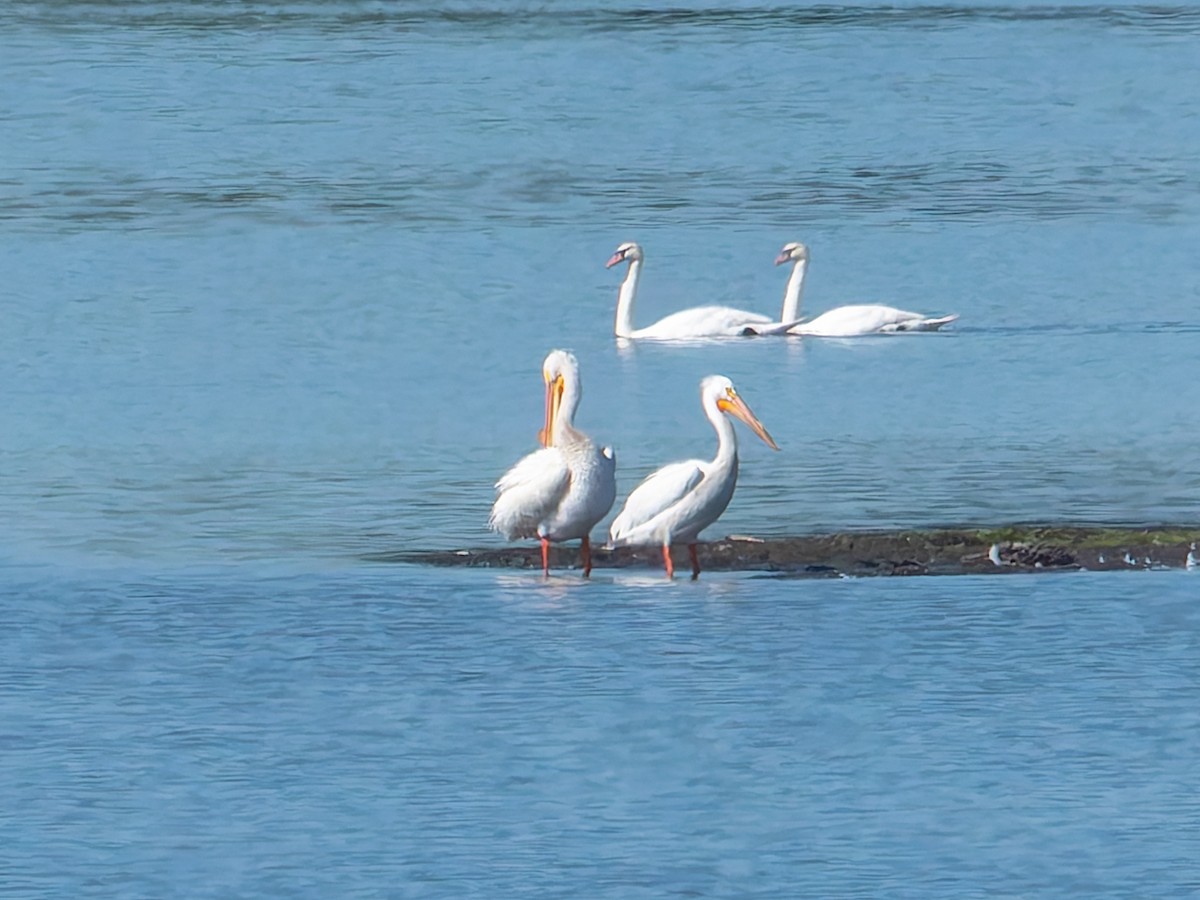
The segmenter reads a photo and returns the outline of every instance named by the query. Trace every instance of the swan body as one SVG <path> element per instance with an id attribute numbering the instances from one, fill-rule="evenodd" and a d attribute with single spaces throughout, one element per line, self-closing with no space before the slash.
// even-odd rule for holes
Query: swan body
<path id="1" fill-rule="evenodd" d="M 615 456 L 611 448 L 598 446 L 585 434 L 574 427 L 574 418 L 582 393 L 578 362 L 572 353 L 556 349 L 547 356 L 542 367 L 546 390 L 546 420 L 539 437 L 544 447 L 523 457 L 500 478 L 495 487 L 497 492 L 488 525 L 510 540 L 536 538 L 541 542 L 543 571 L 549 573 L 549 543 L 580 538 L 584 577 L 591 572 L 590 531 L 610 510 L 616 497 Z"/>
<path id="2" fill-rule="evenodd" d="M 788 328 L 787 334 L 829 337 L 844 337 L 912 331 L 934 331 L 958 318 L 957 314 L 934 317 L 879 304 L 858 304 L 838 307 Z M 781 318 L 785 322 L 797 320 L 808 260 L 808 248 L 803 243 L 793 242 L 784 245 L 775 263 L 781 265 L 790 262 L 794 265 L 787 284 Z"/>
<path id="3" fill-rule="evenodd" d="M 830 337 L 841 337 L 904 332 L 909 331 L 932 331 L 957 319 L 957 315 L 933 318 L 887 306 L 874 304 L 861 304 L 838 307 L 789 329 L 788 334 Z"/>
<path id="4" fill-rule="evenodd" d="M 737 438 L 727 414 L 742 420 L 772 449 L 779 450 L 773 439 L 736 391 L 731 381 L 723 376 L 711 375 L 702 380 L 700 388 L 702 409 L 717 433 L 718 445 L 716 456 L 712 461 L 692 459 L 667 465 L 647 477 L 629 496 L 610 528 L 610 547 L 656 545 L 661 547 L 668 577 L 673 577 L 674 569 L 670 554 L 671 544 L 687 543 L 695 580 L 700 571 L 695 545 L 700 532 L 717 520 L 727 507 L 735 490 L 738 472 Z"/>
<path id="5" fill-rule="evenodd" d="M 676 312 L 647 327 L 638 329 L 633 327 L 633 309 L 644 256 L 641 246 L 634 242 L 627 242 L 620 245 L 605 266 L 610 268 L 622 262 L 629 262 L 629 267 L 619 291 L 614 332 L 620 338 L 675 340 L 739 336 L 750 334 L 782 333 L 782 328 L 773 330 L 769 327 L 775 323 L 767 316 L 730 307 L 713 305 L 697 307 Z"/>

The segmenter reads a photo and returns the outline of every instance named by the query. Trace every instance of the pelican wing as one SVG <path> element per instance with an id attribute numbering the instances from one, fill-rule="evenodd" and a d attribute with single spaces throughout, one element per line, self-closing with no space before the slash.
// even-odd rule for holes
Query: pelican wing
<path id="1" fill-rule="evenodd" d="M 555 511 L 566 495 L 570 486 L 571 476 L 566 460 L 560 450 L 552 447 L 535 451 L 522 458 L 500 478 L 496 485 L 497 496 L 489 519 L 489 528 L 505 535 L 509 540 L 538 536 L 538 526 Z"/>
<path id="2" fill-rule="evenodd" d="M 697 487 L 705 476 L 699 460 L 688 460 L 665 466 L 650 475 L 629 495 L 621 512 L 612 523 L 610 530 L 610 542 L 615 546 L 640 540 L 637 531 L 665 511 L 676 505 Z"/>

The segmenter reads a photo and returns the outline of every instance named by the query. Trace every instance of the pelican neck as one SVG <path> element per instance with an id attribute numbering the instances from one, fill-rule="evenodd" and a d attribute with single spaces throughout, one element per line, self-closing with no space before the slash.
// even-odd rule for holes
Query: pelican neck
<path id="1" fill-rule="evenodd" d="M 737 440 L 735 428 L 727 415 L 718 408 L 715 399 L 710 402 L 706 402 L 704 407 L 705 413 L 717 434 L 718 442 L 717 452 L 713 462 L 716 466 L 731 461 L 736 463 L 737 457 Z"/>
<path id="2" fill-rule="evenodd" d="M 574 426 L 574 419 L 581 399 L 582 389 L 578 371 L 569 371 L 564 374 L 564 385 L 562 398 L 559 405 L 559 410 L 555 419 L 552 437 L 554 444 L 566 443 L 575 438 L 577 432 Z"/>

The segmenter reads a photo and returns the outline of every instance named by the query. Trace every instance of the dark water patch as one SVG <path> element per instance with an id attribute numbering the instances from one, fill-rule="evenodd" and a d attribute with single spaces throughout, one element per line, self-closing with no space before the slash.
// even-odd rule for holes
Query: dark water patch
<path id="1" fill-rule="evenodd" d="M 1200 180 L 1180 188 L 1184 173 L 1113 166 L 1098 191 L 1093 178 L 1081 183 L 1075 170 L 1049 169 L 1023 173 L 998 164 L 825 168 L 802 174 L 732 167 L 678 171 L 667 168 L 607 168 L 598 164 L 573 166 L 531 161 L 474 168 L 426 167 L 339 179 L 270 175 L 205 183 L 186 176 L 168 180 L 81 173 L 72 180 L 32 188 L 10 187 L 0 194 L 0 220 L 58 223 L 119 224 L 132 220 L 229 214 L 290 221 L 297 217 L 436 223 L 471 221 L 481 214 L 491 220 L 570 224 L 586 219 L 619 221 L 640 210 L 651 219 L 688 223 L 742 223 L 748 218 L 791 225 L 798 209 L 830 216 L 883 216 L 935 220 L 1046 220 L 1119 216 L 1146 221 L 1169 219 L 1199 205 Z"/>
<path id="2" fill-rule="evenodd" d="M 833 28 L 884 29 L 888 28 L 951 29 L 982 23 L 1067 23 L 1106 29 L 1200 34 L 1200 10 L 1189 6 L 1003 6 L 921 5 L 917 6 L 825 5 L 793 10 L 774 6 L 720 6 L 690 10 L 670 6 L 621 8 L 523 3 L 501 4 L 453 3 L 422 5 L 399 3 L 382 6 L 378 3 L 276 2 L 265 0 L 249 4 L 154 2 L 134 0 L 71 0 L 64 2 L 29 2 L 8 4 L 6 17 L 21 23 L 62 27 L 127 27 L 200 30 L 319 28 L 323 30 L 419 30 L 433 28 L 471 33 L 539 35 L 586 32 L 747 32 Z"/>
<path id="3" fill-rule="evenodd" d="M 645 9 L 621 13 L 594 11 L 585 18 L 595 27 L 661 29 L 698 28 L 727 30 L 842 27 L 871 29 L 901 27 L 943 29 L 978 23 L 1062 22 L 1091 24 L 1106 28 L 1141 29 L 1200 30 L 1200 11 L 1190 7 L 984 6 L 934 5 L 926 6 L 845 6 L 827 5 L 795 10 L 776 7 L 739 8 L 715 8 L 695 10 L 667 9 Z"/>
<path id="4" fill-rule="evenodd" d="M 996 325 L 964 323 L 956 323 L 952 332 L 937 332 L 946 336 L 958 333 L 982 333 L 1000 335 L 1032 335 L 1052 337 L 1073 337 L 1088 338 L 1107 335 L 1128 334 L 1159 334 L 1166 335 L 1189 334 L 1200 334 L 1200 321 L 1171 321 L 1149 322 L 1125 321 L 1127 322 L 1078 324 L 1072 323 L 1055 323 L 1020 325 Z"/>

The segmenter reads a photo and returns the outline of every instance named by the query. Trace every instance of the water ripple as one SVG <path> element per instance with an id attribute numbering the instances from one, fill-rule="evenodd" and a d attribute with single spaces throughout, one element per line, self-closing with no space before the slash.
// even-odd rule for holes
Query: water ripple
<path id="1" fill-rule="evenodd" d="M 1200 10 L 1186 5 L 1127 6 L 966 6 L 962 5 L 852 6 L 826 5 L 800 9 L 734 4 L 700 9 L 576 6 L 572 4 L 451 2 L 434 5 L 395 4 L 384 8 L 375 3 L 261 0 L 249 4 L 153 2 L 134 0 L 75 0 L 68 2 L 29 2 L 9 3 L 6 15 L 19 22 L 41 25 L 127 27 L 178 29 L 310 28 L 318 26 L 330 31 L 388 28 L 396 29 L 445 28 L 468 32 L 508 30 L 537 33 L 709 30 L 737 32 L 786 29 L 839 28 L 896 28 L 949 29 L 977 23 L 1081 23 L 1108 29 L 1200 33 Z"/>
<path id="2" fill-rule="evenodd" d="M 1193 580 L 1185 573 L 1101 574 L 1024 580 L 975 578 L 804 582 L 713 575 L 696 583 L 622 575 L 583 580 L 390 567 L 322 574 L 225 570 L 5 572 L 7 626 L 0 634 L 0 786 L 12 809 L 5 884 L 49 896 L 164 895 L 184 877 L 204 896 L 374 896 L 404 885 L 433 897 L 791 896 L 800 882 L 827 897 L 1023 895 L 1111 897 L 1188 894 L 1198 831 L 1194 813 L 1198 615 Z"/>
<path id="3" fill-rule="evenodd" d="M 1200 206 L 1200 182 L 1190 181 L 1183 163 L 1150 170 L 1134 164 L 1111 166 L 1102 177 L 1081 166 L 1019 171 L 1001 164 L 943 162 L 939 164 L 825 168 L 803 173 L 733 167 L 679 171 L 668 168 L 576 166 L 543 161 L 463 169 L 450 166 L 417 168 L 338 179 L 276 174 L 214 180 L 117 178 L 108 173 L 79 172 L 76 178 L 41 187 L 10 186 L 0 201 L 0 219 L 78 228 L 231 215 L 276 222 L 314 221 L 405 222 L 419 225 L 463 223 L 479 219 L 567 225 L 583 219 L 618 220 L 639 207 L 663 221 L 737 223 L 748 217 L 785 225 L 794 220 L 796 208 L 821 211 L 831 217 L 885 215 L 919 219 L 981 221 L 999 217 L 1034 220 L 1099 217 L 1116 213 L 1152 221 L 1168 220 Z"/>

